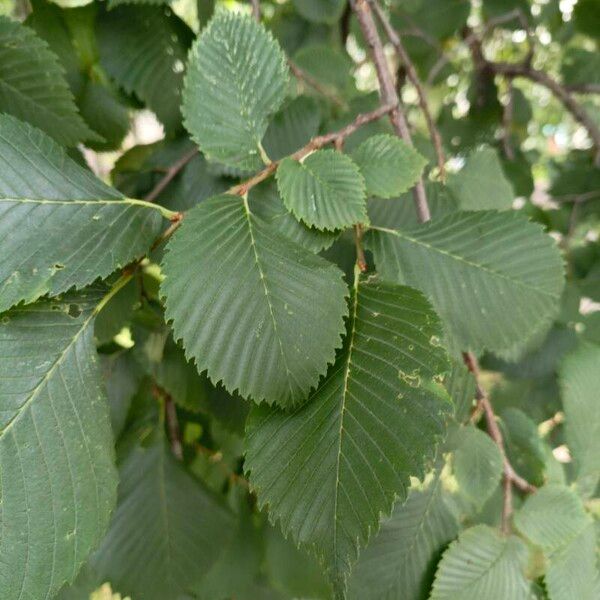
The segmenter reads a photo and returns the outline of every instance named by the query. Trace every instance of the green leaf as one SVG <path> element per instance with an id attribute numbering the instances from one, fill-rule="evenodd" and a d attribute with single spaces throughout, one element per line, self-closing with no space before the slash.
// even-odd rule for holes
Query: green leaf
<path id="1" fill-rule="evenodd" d="M 530 338 L 545 327 L 557 313 L 564 282 L 562 259 L 554 241 L 535 224 L 528 222 L 515 212 L 478 211 L 474 212 L 458 212 L 411 229 L 399 230 L 370 230 L 365 237 L 366 246 L 373 251 L 378 270 L 384 278 L 421 288 L 430 298 L 444 322 L 457 349 L 470 349 L 476 352 L 484 348 L 496 351 L 507 349 Z"/>
<path id="2" fill-rule="evenodd" d="M 45 294 L 57 295 L 74 287 L 80 288 L 106 276 L 144 254 L 161 231 L 160 207 L 126 199 L 68 158 L 62 148 L 40 131 L 7 116 L 0 116 L 0 239 L 4 239 L 0 267 L 0 312 L 23 300 L 31 302 Z"/>
<path id="3" fill-rule="evenodd" d="M 560 485 L 547 485 L 528 498 L 514 518 L 515 524 L 522 533 L 533 543 L 541 547 L 547 559 L 545 579 L 550 600 L 569 600 L 573 598 L 588 600 L 595 598 L 595 585 L 600 579 L 600 575 L 596 562 L 596 539 L 593 520 L 586 514 L 582 501 L 573 490 Z"/>
<path id="4" fill-rule="evenodd" d="M 251 211 L 285 237 L 313 252 L 317 252 L 331 246 L 338 237 L 339 232 L 321 231 L 313 227 L 309 227 L 295 218 L 285 207 L 279 195 L 275 182 L 268 181 L 250 190 L 248 198 Z"/>
<path id="5" fill-rule="evenodd" d="M 178 597 L 208 572 L 228 543 L 234 530 L 233 518 L 200 482 L 196 480 L 173 458 L 162 435 L 152 446 L 135 446 L 121 466 L 118 504 L 108 532 L 101 546 L 92 559 L 92 565 L 104 581 L 110 581 L 120 592 L 148 600 L 161 600 Z"/>
<path id="6" fill-rule="evenodd" d="M 488 435 L 471 425 L 463 426 L 457 433 L 458 446 L 454 452 L 453 463 L 453 470 L 461 492 L 480 509 L 493 493 L 501 479 L 503 470 L 503 459 L 498 447 Z"/>
<path id="7" fill-rule="evenodd" d="M 455 418 L 458 423 L 464 423 L 469 419 L 473 406 L 476 393 L 476 384 L 473 376 L 462 361 L 453 360 L 451 373 L 444 379 L 444 384 L 455 406 Z"/>
<path id="8" fill-rule="evenodd" d="M 48 45 L 37 36 L 31 29 L 1 15 L 0 20 L 0 112 L 8 113 L 41 128 L 62 144 L 74 146 L 80 141 L 96 138 L 95 134 L 89 129 L 77 111 L 73 98 L 65 79 L 64 72 L 55 54 L 49 50 Z"/>
<path id="9" fill-rule="evenodd" d="M 227 11 L 219 11 L 202 32 L 191 49 L 185 82 L 183 110 L 186 128 L 209 159 L 244 169 L 256 169 L 260 167 L 262 150 L 261 141 L 267 129 L 268 119 L 280 106 L 284 98 L 288 77 L 284 55 L 271 34 L 249 16 L 237 14 Z"/>
<path id="10" fill-rule="evenodd" d="M 573 12 L 573 20 L 576 29 L 582 33 L 596 38 L 600 38 L 600 7 L 596 0 L 579 0 L 576 5 Z"/>
<path id="11" fill-rule="evenodd" d="M 321 229 L 334 230 L 352 225 L 358 222 L 368 223 L 366 208 L 365 182 L 357 167 L 348 156 L 333 150 L 318 150 L 300 161 L 288 157 L 281 162 L 276 174 L 279 191 L 285 205 L 299 219 L 308 225 Z"/>
<path id="12" fill-rule="evenodd" d="M 547 459 L 546 455 L 547 447 L 542 441 L 536 423 L 524 412 L 515 408 L 509 408 L 501 412 L 501 427 L 508 458 L 516 472 L 534 485 L 542 485 L 544 481 L 544 473 Z"/>
<path id="13" fill-rule="evenodd" d="M 428 485 L 411 488 L 406 503 L 397 502 L 390 519 L 382 523 L 379 533 L 362 552 L 349 581 L 349 599 L 354 600 L 379 600 L 396 598 L 409 600 L 425 598 L 431 585 L 435 563 L 441 551 L 457 535 L 459 527 L 456 518 L 444 501 L 441 479 L 436 476 Z"/>
<path id="14" fill-rule="evenodd" d="M 462 210 L 475 210 L 492 209 L 505 210 L 511 208 L 514 197 L 514 193 L 511 185 L 504 175 L 501 163 L 495 150 L 489 147 L 484 147 L 471 153 L 468 157 L 463 168 L 458 173 L 449 175 L 447 185 L 454 197 L 458 200 L 459 206 Z"/>
<path id="15" fill-rule="evenodd" d="M 519 511 L 515 514 L 514 521 L 518 529 L 535 544 L 548 551 L 552 551 L 566 544 L 583 530 L 589 521 L 580 498 L 571 490 L 561 485 L 547 485 L 529 497 Z"/>
<path id="16" fill-rule="evenodd" d="M 275 115 L 271 121 L 264 136 L 263 144 L 267 153 L 272 160 L 279 160 L 292 154 L 297 150 L 306 145 L 311 139 L 317 135 L 321 119 L 319 107 L 315 100 L 306 96 L 299 96 L 293 100 Z"/>
<path id="17" fill-rule="evenodd" d="M 582 345 L 564 359 L 560 369 L 560 383 L 562 402 L 565 415 L 565 431 L 567 443 L 573 459 L 577 481 L 582 493 L 588 496 L 593 494 L 600 479 L 600 407 L 598 403 L 598 391 L 600 387 L 600 346 L 588 343 Z"/>
<path id="18" fill-rule="evenodd" d="M 346 4 L 345 0 L 293 0 L 294 5 L 299 14 L 304 18 L 311 22 L 320 23 L 333 24 L 340 19 L 344 10 Z"/>
<path id="19" fill-rule="evenodd" d="M 351 157 L 358 166 L 365 180 L 367 194 L 386 198 L 396 196 L 411 188 L 418 180 L 427 161 L 415 150 L 397 137 L 385 134 L 371 136 L 351 153 Z"/>
<path id="20" fill-rule="evenodd" d="M 545 576 L 545 581 L 549 600 L 571 600 L 576 598 L 583 600 L 597 600 L 600 587 L 600 576 L 597 563 L 597 537 L 594 523 L 590 520 L 585 528 L 568 544 L 550 555 Z"/>
<path id="21" fill-rule="evenodd" d="M 357 277 L 344 349 L 309 401 L 290 413 L 267 407 L 253 407 L 247 423 L 245 468 L 257 493 L 260 507 L 268 505 L 270 518 L 281 522 L 283 530 L 297 542 L 312 547 L 323 563 L 339 597 L 343 595 L 345 578 L 357 556 L 359 546 L 364 546 L 373 531 L 377 531 L 381 514 L 389 514 L 396 497 L 405 498 L 410 476 L 423 476 L 425 466 L 434 456 L 436 443 L 444 431 L 444 419 L 451 405 L 431 382 L 431 378 L 447 369 L 446 355 L 435 338 L 441 335 L 440 323 L 425 298 L 414 289 Z"/>
<path id="22" fill-rule="evenodd" d="M 170 9 L 159 6 L 121 6 L 112 10 L 102 12 L 97 23 L 97 33 L 101 64 L 109 75 L 128 93 L 134 94 L 156 114 L 168 133 L 176 132 L 181 126 L 181 95 L 187 52 L 193 38 L 192 32 L 183 21 L 171 13 Z"/>
<path id="23" fill-rule="evenodd" d="M 565 85 L 571 85 L 600 84 L 600 57 L 598 53 L 578 48 L 568 48 L 564 53 L 561 71 Z"/>
<path id="24" fill-rule="evenodd" d="M 480 525 L 466 530 L 460 535 L 457 541 L 452 543 L 443 556 L 438 568 L 430 600 L 520 600 L 530 600 L 530 586 L 524 576 L 528 553 L 524 543 L 516 536 L 504 537 L 488 526 Z"/>
<path id="25" fill-rule="evenodd" d="M 104 293 L 99 289 L 83 293 L 66 295 L 62 301 L 42 301 L 28 307 L 12 309 L 0 318 L 0 396 L 2 403 L 0 414 L 0 471 L 2 475 L 0 494 L 2 536 L 0 540 L 0 589 L 5 600 L 52 597 L 67 582 L 72 581 L 91 550 L 95 548 L 104 534 L 116 496 L 117 475 L 114 466 L 114 455 L 107 403 L 93 340 L 93 318 Z"/>
<path id="26" fill-rule="evenodd" d="M 221 380 L 229 391 L 238 390 L 242 396 L 287 405 L 303 400 L 334 358 L 335 348 L 339 346 L 346 306 L 345 299 L 346 287 L 337 268 L 276 233 L 270 226 L 250 212 L 247 202 L 235 196 L 219 196 L 203 202 L 189 212 L 179 230 L 169 243 L 163 263 L 165 278 L 161 288 L 166 300 L 166 315 L 173 323 L 175 338 L 182 339 L 187 357 L 193 357 L 199 370 L 207 369 L 209 377 L 216 382 Z"/>

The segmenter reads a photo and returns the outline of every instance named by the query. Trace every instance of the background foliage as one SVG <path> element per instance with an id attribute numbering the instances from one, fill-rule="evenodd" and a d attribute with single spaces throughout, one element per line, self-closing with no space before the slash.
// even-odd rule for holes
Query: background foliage
<path id="1" fill-rule="evenodd" d="M 3 0 L 0 27 L 0 586 L 2 599 L 261 600 L 319 599 L 402 600 L 594 600 L 600 597 L 598 537 L 600 466 L 600 3 L 596 0 L 292 0 L 249 2 L 226 0 Z"/>

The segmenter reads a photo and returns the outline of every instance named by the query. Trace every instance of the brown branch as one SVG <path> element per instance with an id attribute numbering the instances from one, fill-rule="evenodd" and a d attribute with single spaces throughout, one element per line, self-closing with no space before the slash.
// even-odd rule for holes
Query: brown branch
<path id="1" fill-rule="evenodd" d="M 183 449 L 179 424 L 177 416 L 175 404 L 171 396 L 162 388 L 156 384 L 152 384 L 152 394 L 164 407 L 164 415 L 170 444 L 173 455 L 179 460 L 183 460 Z"/>
<path id="2" fill-rule="evenodd" d="M 365 40 L 371 51 L 371 56 L 376 70 L 380 88 L 380 95 L 382 104 L 395 107 L 389 112 L 389 117 L 396 134 L 409 145 L 413 146 L 411 135 L 405 115 L 402 110 L 391 72 L 387 63 L 383 47 L 368 0 L 351 0 L 352 7 L 358 21 Z M 413 190 L 414 201 L 420 223 L 430 220 L 430 212 L 422 178 L 416 184 Z"/>
<path id="3" fill-rule="evenodd" d="M 252 10 L 252 14 L 256 21 L 260 22 L 261 17 L 260 0 L 251 0 Z"/>
<path id="4" fill-rule="evenodd" d="M 318 80 L 295 64 L 292 60 L 288 58 L 287 62 L 291 71 L 296 78 L 311 87 L 317 92 L 341 108 L 346 109 L 348 108 L 348 104 L 325 86 L 321 84 Z"/>
<path id="5" fill-rule="evenodd" d="M 436 126 L 431 113 L 424 88 L 419 76 L 406 50 L 399 34 L 392 26 L 377 0 L 370 0 L 373 9 L 391 43 L 394 47 L 398 56 L 406 71 L 406 75 L 416 90 L 420 107 L 425 119 L 434 147 L 436 155 L 441 179 L 445 181 L 445 158 L 441 136 Z"/>
<path id="6" fill-rule="evenodd" d="M 487 60 L 483 53 L 481 40 L 470 29 L 466 27 L 464 38 L 470 50 L 476 69 L 486 69 L 494 74 L 512 78 L 520 77 L 525 78 L 546 88 L 562 103 L 565 108 L 587 131 L 596 150 L 596 164 L 600 166 L 600 129 L 589 114 L 583 107 L 565 87 L 545 72 L 533 67 L 528 59 L 518 63 L 496 62 Z"/>
<path id="7" fill-rule="evenodd" d="M 378 119 L 394 110 L 395 105 L 383 105 L 375 110 L 368 113 L 361 113 L 349 124 L 339 130 L 315 137 L 305 146 L 294 153 L 290 157 L 296 160 L 300 160 L 310 153 L 332 143 L 336 144 L 342 142 L 362 126 Z M 249 179 L 229 189 L 227 193 L 235 195 L 244 195 L 252 188 L 274 174 L 279 166 L 280 161 L 274 161 L 261 171 Z"/>
<path id="8" fill-rule="evenodd" d="M 600 84 L 575 84 L 577 85 L 563 86 L 567 91 L 571 93 L 592 94 L 600 94 Z"/>
<path id="9" fill-rule="evenodd" d="M 198 152 L 198 148 L 194 148 L 185 154 L 168 168 L 163 176 L 154 187 L 144 198 L 147 202 L 153 202 L 176 176 Z"/>
<path id="10" fill-rule="evenodd" d="M 509 461 L 507 456 L 503 437 L 497 422 L 489 397 L 480 382 L 480 371 L 477 359 L 472 352 L 464 352 L 463 357 L 465 364 L 474 377 L 476 385 L 476 397 L 485 417 L 488 433 L 499 449 L 503 460 L 504 492 L 504 496 L 502 520 L 502 528 L 505 533 L 508 532 L 512 510 L 512 487 L 513 485 L 522 491 L 530 493 L 535 492 L 537 488 L 518 475 Z"/>

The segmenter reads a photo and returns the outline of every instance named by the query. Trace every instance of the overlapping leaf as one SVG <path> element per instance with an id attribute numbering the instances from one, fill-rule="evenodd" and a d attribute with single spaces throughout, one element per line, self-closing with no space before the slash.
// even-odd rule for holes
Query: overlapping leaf
<path id="1" fill-rule="evenodd" d="M 227 389 L 234 390 L 259 402 L 265 400 L 285 406 L 303 400 L 334 358 L 334 352 L 341 342 L 346 291 L 341 272 L 331 264 L 281 236 L 262 220 L 251 213 L 246 202 L 236 196 L 219 196 L 203 202 L 188 213 L 180 229 L 169 243 L 163 265 L 166 278 L 161 288 L 166 300 L 166 316 L 172 321 L 176 339 L 182 339 L 187 356 L 194 358 L 199 371 L 206 369 L 213 382 L 222 381 Z"/>
<path id="2" fill-rule="evenodd" d="M 389 199 L 406 191 L 417 182 L 427 161 L 415 150 L 397 137 L 385 134 L 381 134 L 370 137 L 357 147 L 351 154 L 352 158 L 358 166 L 365 180 L 367 194 Z"/>
<path id="3" fill-rule="evenodd" d="M 544 328 L 557 312 L 559 299 L 564 285 L 562 260 L 554 241 L 543 233 L 538 225 L 531 223 L 515 212 L 478 211 L 474 212 L 458 212 L 435 220 L 423 226 L 404 230 L 374 229 L 366 233 L 365 242 L 374 254 L 376 265 L 384 278 L 420 288 L 429 296 L 448 329 L 452 341 L 458 349 L 470 348 L 475 351 L 485 348 L 498 351 L 512 348 L 515 344 L 522 343 Z"/>
<path id="4" fill-rule="evenodd" d="M 357 167 L 348 156 L 332 150 L 318 150 L 300 161 L 290 158 L 283 159 L 277 171 L 277 180 L 280 193 L 285 205 L 299 219 L 308 225 L 321 230 L 333 230 L 349 226 L 357 222 L 368 223 L 364 180 Z"/>
<path id="5" fill-rule="evenodd" d="M 497 446 L 488 435 L 476 428 L 470 425 L 461 428 L 457 433 L 458 445 L 454 452 L 453 461 L 453 471 L 461 491 L 468 499 L 480 507 L 485 503 L 494 491 L 501 479 L 503 468 L 503 458 Z"/>
<path id="6" fill-rule="evenodd" d="M 98 551 L 93 555 L 92 564 L 102 581 L 108 580 L 120 591 L 144 600 L 161 600 L 178 597 L 203 577 L 217 560 L 234 532 L 234 519 L 201 483 L 192 478 L 173 457 L 162 436 L 158 441 L 148 446 L 136 446 L 121 466 L 118 504 L 107 535 Z"/>
<path id="7" fill-rule="evenodd" d="M 584 494 L 589 495 L 594 493 L 600 479 L 600 407 L 598 401 L 598 391 L 600 387 L 600 347 L 594 344 L 585 344 L 566 357 L 560 368 L 560 378 L 563 406 L 565 414 L 565 431 L 568 445 L 572 454 L 579 486 Z"/>
<path id="8" fill-rule="evenodd" d="M 186 24 L 167 8 L 159 6 L 120 6 L 102 14 L 98 21 L 97 30 L 101 64 L 109 75 L 126 91 L 134 94 L 153 111 L 169 133 L 179 130 L 181 123 L 181 93 L 187 52 L 194 36 Z"/>
<path id="9" fill-rule="evenodd" d="M 526 500 L 525 504 L 515 515 L 515 525 L 531 542 L 541 547 L 547 559 L 547 566 L 545 576 L 546 585 L 550 600 L 568 600 L 572 598 L 591 600 L 596 597 L 597 586 L 600 580 L 596 554 L 596 536 L 592 519 L 585 511 L 581 500 L 574 491 L 560 485 L 547 485 Z"/>
<path id="10" fill-rule="evenodd" d="M 107 275 L 145 253 L 160 231 L 162 221 L 158 207 L 122 198 L 117 191 L 107 186 L 66 156 L 62 148 L 40 131 L 7 116 L 0 116 L 0 237 L 3 241 L 0 259 L 0 312 L 23 300 L 30 302 L 47 293 L 55 295 L 74 287 L 79 288 Z"/>
<path id="11" fill-rule="evenodd" d="M 445 353 L 435 339 L 441 332 L 439 321 L 424 297 L 414 289 L 357 277 L 344 350 L 308 402 L 290 413 L 267 407 L 255 407 L 248 418 L 246 468 L 261 505 L 268 506 L 271 519 L 280 521 L 284 531 L 291 534 L 298 543 L 310 545 L 322 560 L 339 598 L 343 595 L 346 577 L 358 551 L 378 528 L 380 515 L 389 513 L 396 495 L 405 498 L 411 474 L 419 477 L 434 453 L 437 439 L 444 430 L 444 415 L 450 404 L 433 386 L 430 378 L 447 368 Z"/>
<path id="12" fill-rule="evenodd" d="M 65 582 L 72 581 L 91 550 L 95 548 L 104 534 L 116 496 L 117 475 L 113 465 L 114 455 L 107 403 L 93 341 L 93 323 L 94 311 L 102 297 L 102 291 L 91 291 L 86 293 L 66 295 L 62 301 L 45 301 L 23 308 L 16 308 L 4 314 L 0 322 L 0 495 L 2 535 L 0 539 L 0 587 L 4 600 L 52 597 Z"/>
<path id="13" fill-rule="evenodd" d="M 461 170 L 457 173 L 449 175 L 448 186 L 462 210 L 475 210 L 492 209 L 505 210 L 511 208 L 514 197 L 514 193 L 511 185 L 504 175 L 497 152 L 490 147 L 483 147 L 470 154 Z"/>
<path id="14" fill-rule="evenodd" d="M 284 55 L 270 33 L 248 16 L 223 11 L 217 13 L 200 35 L 191 50 L 185 83 L 183 111 L 186 127 L 207 157 L 232 166 L 244 169 L 255 169 L 261 165 L 261 141 L 267 128 L 269 116 L 279 108 L 283 100 L 288 77 Z"/>
<path id="15" fill-rule="evenodd" d="M 0 111 L 11 114 L 21 119 L 25 119 L 44 130 L 62 144 L 74 145 L 81 141 L 94 138 L 95 134 L 89 129 L 79 114 L 57 58 L 43 41 L 30 29 L 2 15 L 0 19 Z"/>
<path id="16" fill-rule="evenodd" d="M 271 226 L 283 236 L 314 252 L 330 247 L 338 236 L 340 232 L 323 231 L 310 227 L 299 221 L 287 210 L 280 197 L 276 185 L 272 180 L 250 190 L 248 197 L 251 211 Z"/>
<path id="17" fill-rule="evenodd" d="M 300 15 L 311 22 L 332 24 L 339 20 L 344 10 L 345 4 L 344 0 L 292 0 L 295 6 Z"/>
<path id="18" fill-rule="evenodd" d="M 380 532 L 363 551 L 349 581 L 349 598 L 353 600 L 383 600 L 402 599 L 411 600 L 425 597 L 430 588 L 433 571 L 432 567 L 442 548 L 454 538 L 459 530 L 456 518 L 444 501 L 441 480 L 436 476 L 426 487 L 411 489 L 406 503 L 397 503 L 390 519 L 382 523 Z"/>
<path id="19" fill-rule="evenodd" d="M 488 600 L 527 600 L 531 598 L 530 586 L 524 575 L 528 553 L 524 542 L 515 536 L 505 537 L 489 527 L 482 525 L 465 530 L 456 542 L 452 543 L 444 554 L 438 567 L 431 595 L 429 600 L 480 600 L 484 598 Z"/>

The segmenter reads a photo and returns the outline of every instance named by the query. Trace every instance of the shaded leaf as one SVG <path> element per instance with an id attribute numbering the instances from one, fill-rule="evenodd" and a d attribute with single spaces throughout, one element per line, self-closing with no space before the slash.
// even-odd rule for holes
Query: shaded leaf
<path id="1" fill-rule="evenodd" d="M 332 361 L 343 329 L 342 318 L 346 314 L 345 290 L 340 271 L 332 265 L 279 235 L 263 221 L 251 213 L 246 202 L 235 196 L 219 196 L 203 202 L 187 214 L 180 229 L 168 244 L 163 264 L 165 279 L 161 288 L 166 300 L 166 316 L 172 321 L 175 337 L 182 340 L 188 357 L 193 357 L 200 372 L 206 369 L 213 382 L 222 381 L 228 390 L 238 390 L 242 396 L 285 406 L 303 400 Z"/>

